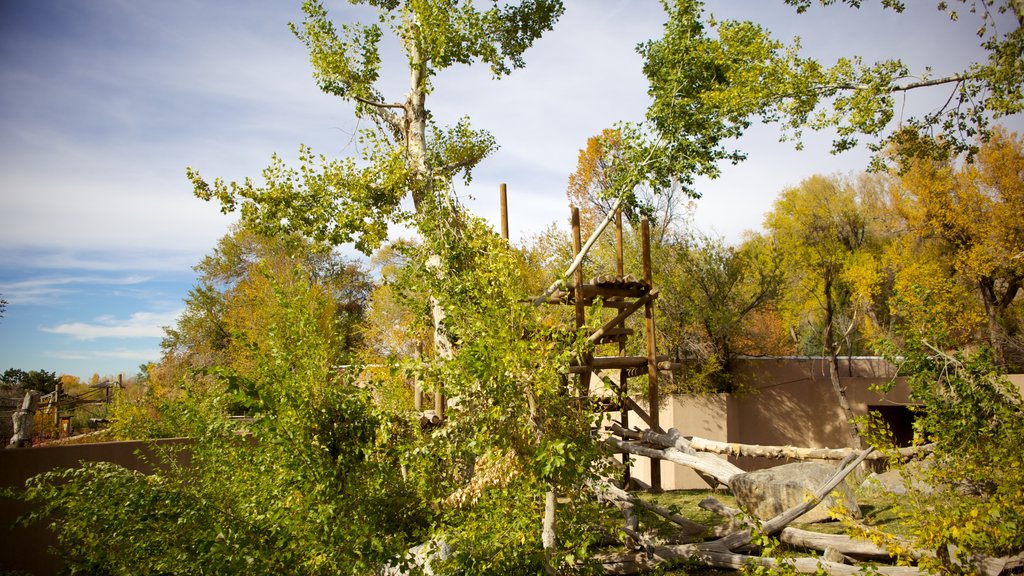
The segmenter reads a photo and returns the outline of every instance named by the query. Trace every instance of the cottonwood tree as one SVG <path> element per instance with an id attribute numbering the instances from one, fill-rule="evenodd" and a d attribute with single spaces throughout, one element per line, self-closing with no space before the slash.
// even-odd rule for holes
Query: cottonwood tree
<path id="1" fill-rule="evenodd" d="M 1019 80 L 1024 74 L 1024 8 L 1018 0 L 967 0 L 937 3 L 955 20 L 961 5 L 980 20 L 979 43 L 988 58 L 947 76 L 935 77 L 929 69 L 913 72 L 897 56 L 868 65 L 858 56 L 842 57 L 832 64 L 802 54 L 798 39 L 789 44 L 776 39 L 761 25 L 748 21 L 712 19 L 698 0 L 664 1 L 668 16 L 664 37 L 640 46 L 652 99 L 645 125 L 627 127 L 633 151 L 654 155 L 646 175 L 658 182 L 674 176 L 691 189 L 694 175 L 718 176 L 720 161 L 740 162 L 746 155 L 740 150 L 728 148 L 755 121 L 779 124 L 783 137 L 800 143 L 803 130 L 834 130 L 833 152 L 851 149 L 866 137 L 870 148 L 880 152 L 889 142 L 902 142 L 901 154 L 917 155 L 928 151 L 911 145 L 919 140 L 914 135 L 943 133 L 942 146 L 948 151 L 975 153 L 977 136 L 988 137 L 990 120 L 1024 111 L 1024 90 Z M 948 90 L 947 104 L 920 117 L 901 118 L 901 129 L 893 130 L 897 95 L 925 89 Z M 811 4 L 811 0 L 785 0 L 803 13 Z M 885 0 L 883 7 L 902 12 L 905 4 L 897 0 Z M 859 8 L 859 0 L 845 0 L 851 7 Z M 1007 12 L 1016 18 L 1000 17 Z"/>
<path id="2" fill-rule="evenodd" d="M 303 5 L 305 19 L 291 28 L 308 49 L 314 77 L 321 90 L 354 105 L 357 118 L 374 122 L 374 126 L 360 131 L 364 159 L 326 159 L 304 147 L 300 152 L 300 170 L 289 168 L 277 156 L 264 173 L 262 186 L 249 179 L 241 183 L 207 182 L 193 169 L 188 172 L 199 198 L 219 200 L 224 211 L 240 210 L 242 218 L 264 233 L 290 229 L 332 246 L 354 241 L 357 248 L 368 253 L 386 239 L 388 224 L 408 219 L 399 203 L 410 196 L 420 222 L 447 199 L 452 179 L 460 174 L 468 180 L 474 167 L 496 147 L 489 133 L 472 129 L 465 118 L 446 128 L 433 120 L 427 102 L 434 89 L 432 81 L 438 73 L 459 64 L 483 63 L 497 78 L 525 65 L 523 55 L 536 39 L 552 27 L 564 9 L 558 0 L 530 0 L 481 8 L 472 0 L 433 2 L 388 0 L 357 2 L 377 9 L 379 23 L 346 23 L 337 27 L 321 2 L 310 0 Z M 383 64 L 379 50 L 386 28 L 401 45 L 408 77 L 408 92 L 402 97 L 386 96 L 379 87 Z"/>
<path id="3" fill-rule="evenodd" d="M 793 283 L 789 291 L 794 300 L 794 309 L 806 308 L 806 302 L 812 302 L 811 309 L 817 308 L 810 324 L 820 329 L 822 351 L 829 359 L 830 380 L 840 405 L 852 425 L 853 414 L 840 381 L 838 359 L 845 335 L 856 328 L 854 320 L 856 309 L 851 307 L 854 287 L 850 281 L 849 271 L 871 246 L 866 216 L 859 203 L 856 189 L 848 183 L 836 178 L 813 176 L 795 187 L 783 191 L 765 218 L 765 226 L 778 246 Z M 856 446 L 862 445 L 855 423 L 851 433 Z M 839 322 L 845 307 L 850 319 L 840 327 Z M 817 312 L 822 315 L 818 321 Z"/>
<path id="4" fill-rule="evenodd" d="M 1020 216 L 1024 211 L 1024 138 L 997 127 L 989 141 L 981 144 L 974 163 L 968 164 L 951 157 L 911 160 L 907 165 L 894 192 L 894 205 L 906 224 L 907 228 L 923 245 L 918 253 L 937 252 L 937 257 L 947 263 L 948 273 L 936 277 L 952 280 L 950 273 L 976 294 L 986 326 L 987 342 L 992 348 L 1000 365 L 1019 364 L 1024 356 L 1018 300 L 1024 285 L 1024 224 Z"/>

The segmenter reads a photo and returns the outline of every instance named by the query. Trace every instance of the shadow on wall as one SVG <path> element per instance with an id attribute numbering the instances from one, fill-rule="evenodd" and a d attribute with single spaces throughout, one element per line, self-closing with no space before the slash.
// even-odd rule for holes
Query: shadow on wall
<path id="1" fill-rule="evenodd" d="M 827 359 L 818 357 L 781 358 L 741 358 L 734 364 L 737 380 L 743 382 L 748 391 L 742 393 L 676 397 L 662 412 L 663 427 L 676 427 L 684 436 L 697 436 L 734 443 L 838 448 L 851 446 L 851 428 L 839 404 L 828 374 Z M 839 374 L 854 415 L 865 415 L 870 407 L 883 406 L 904 407 L 909 404 L 909 390 L 896 376 L 895 368 L 881 358 L 862 358 L 841 359 Z M 747 471 L 779 465 L 785 462 L 770 459 L 729 457 L 730 461 Z M 674 475 L 682 482 L 665 488 L 695 488 L 704 485 L 692 485 L 684 473 Z M 873 385 L 894 382 L 894 388 L 886 395 L 872 390 Z"/>

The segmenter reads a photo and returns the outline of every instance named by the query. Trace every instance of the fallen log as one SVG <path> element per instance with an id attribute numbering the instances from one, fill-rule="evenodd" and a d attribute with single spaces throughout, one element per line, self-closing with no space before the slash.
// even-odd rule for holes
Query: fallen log
<path id="1" fill-rule="evenodd" d="M 846 535 L 834 534 L 825 534 L 786 526 L 779 534 L 779 540 L 789 545 L 822 552 L 830 548 L 854 559 L 889 562 L 894 557 L 886 550 L 867 541 L 855 540 Z"/>
<path id="2" fill-rule="evenodd" d="M 674 427 L 664 434 L 655 431 L 643 430 L 629 430 L 613 423 L 610 429 L 616 434 L 660 446 L 676 448 L 687 452 L 700 453 L 707 453 L 738 457 L 759 457 L 775 459 L 798 459 L 842 460 L 852 455 L 858 454 L 861 450 L 850 448 L 811 448 L 788 446 L 756 445 L 716 441 L 695 436 L 689 437 L 682 436 Z M 901 448 L 896 451 L 902 461 L 929 454 L 934 451 L 935 443 L 918 446 Z M 875 460 L 888 458 L 888 454 L 875 451 L 866 459 Z"/>
<path id="3" fill-rule="evenodd" d="M 788 446 L 765 446 L 723 442 L 706 439 L 695 436 L 688 438 L 689 444 L 695 451 L 739 457 L 757 457 L 777 459 L 801 459 L 841 460 L 860 451 L 849 448 L 808 448 Z M 926 455 L 934 451 L 935 443 L 918 446 L 903 448 L 896 451 L 901 460 L 908 460 L 920 456 Z M 884 459 L 889 456 L 881 452 L 874 452 L 867 458 L 871 460 Z"/>
<path id="4" fill-rule="evenodd" d="M 639 506 L 679 526 L 683 536 L 698 539 L 709 532 L 710 528 L 702 524 L 692 521 L 665 508 L 639 498 L 622 489 L 615 486 L 609 480 L 605 479 L 594 484 L 592 488 L 602 498 L 616 502 L 627 503 L 632 506 Z"/>
<path id="5" fill-rule="evenodd" d="M 725 460 L 712 455 L 689 454 L 673 447 L 658 449 L 631 442 L 626 442 L 616 437 L 607 437 L 604 442 L 624 452 L 641 456 L 671 461 L 691 468 L 712 478 L 718 482 L 727 485 L 729 480 L 737 474 L 743 473 L 743 470 Z"/>
<path id="6" fill-rule="evenodd" d="M 862 568 L 815 558 L 802 558 L 780 559 L 752 556 L 732 552 L 708 549 L 707 545 L 686 544 L 682 545 L 659 546 L 642 552 L 603 555 L 597 558 L 606 574 L 623 575 L 640 574 L 648 572 L 659 567 L 665 568 L 687 562 L 696 562 L 709 567 L 739 570 L 750 564 L 773 568 L 787 566 L 800 573 L 817 573 L 821 571 L 834 576 L 851 576 L 862 574 Z M 926 573 L 915 567 L 872 566 L 872 572 L 889 576 L 920 576 Z"/>

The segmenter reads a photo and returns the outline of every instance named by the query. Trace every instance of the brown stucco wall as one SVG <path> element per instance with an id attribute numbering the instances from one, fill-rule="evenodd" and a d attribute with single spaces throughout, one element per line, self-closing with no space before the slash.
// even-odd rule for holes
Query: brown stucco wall
<path id="1" fill-rule="evenodd" d="M 681 434 L 737 443 L 810 447 L 848 447 L 851 443 L 850 429 L 831 386 L 826 358 L 756 358 L 735 361 L 735 378 L 747 390 L 741 393 L 704 396 L 677 395 L 665 400 L 660 411 L 660 421 L 664 429 L 675 427 Z M 866 414 L 869 406 L 908 404 L 908 390 L 904 382 L 896 376 L 894 367 L 879 358 L 841 359 L 840 377 L 852 409 L 856 415 Z M 663 487 L 667 489 L 706 488 L 706 484 L 686 467 L 662 462 Z M 729 458 L 746 471 L 779 464 L 779 461 L 745 458 Z M 640 458 L 633 473 L 645 483 L 649 478 L 649 460 Z M 893 383 L 892 391 L 884 394 L 872 390 L 872 385 Z"/>
<path id="2" fill-rule="evenodd" d="M 116 463 L 127 468 L 151 473 L 152 467 L 147 460 L 153 461 L 154 447 L 187 444 L 189 439 L 166 439 L 147 442 L 143 441 L 117 442 L 0 450 L 0 488 L 21 488 L 28 478 L 50 470 L 77 467 L 83 461 L 104 461 Z M 56 544 L 55 534 L 45 526 L 38 524 L 26 527 L 12 527 L 13 522 L 28 510 L 21 502 L 0 496 L 0 571 L 23 571 L 38 576 L 57 574 L 61 567 L 61 563 L 47 552 L 48 548 Z M 179 463 L 184 464 L 188 452 L 179 453 Z"/>

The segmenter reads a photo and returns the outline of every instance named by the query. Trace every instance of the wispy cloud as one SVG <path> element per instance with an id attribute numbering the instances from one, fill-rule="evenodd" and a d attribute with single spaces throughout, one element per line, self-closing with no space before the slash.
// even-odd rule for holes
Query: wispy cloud
<path id="1" fill-rule="evenodd" d="M 103 316 L 96 318 L 91 322 L 77 322 L 65 323 L 52 327 L 45 327 L 41 330 L 48 333 L 69 336 L 77 340 L 93 340 L 105 338 L 157 338 L 163 336 L 163 327 L 174 324 L 181 310 L 171 312 L 137 312 L 132 314 L 127 318 L 117 318 L 110 316 Z"/>
<path id="2" fill-rule="evenodd" d="M 152 276 L 138 275 L 133 275 L 114 277 L 83 275 L 66 275 L 36 278 L 7 282 L 0 282 L 0 292 L 11 304 L 22 305 L 33 305 L 48 304 L 75 291 L 71 286 L 80 285 L 128 286 L 142 284 L 150 280 Z"/>

